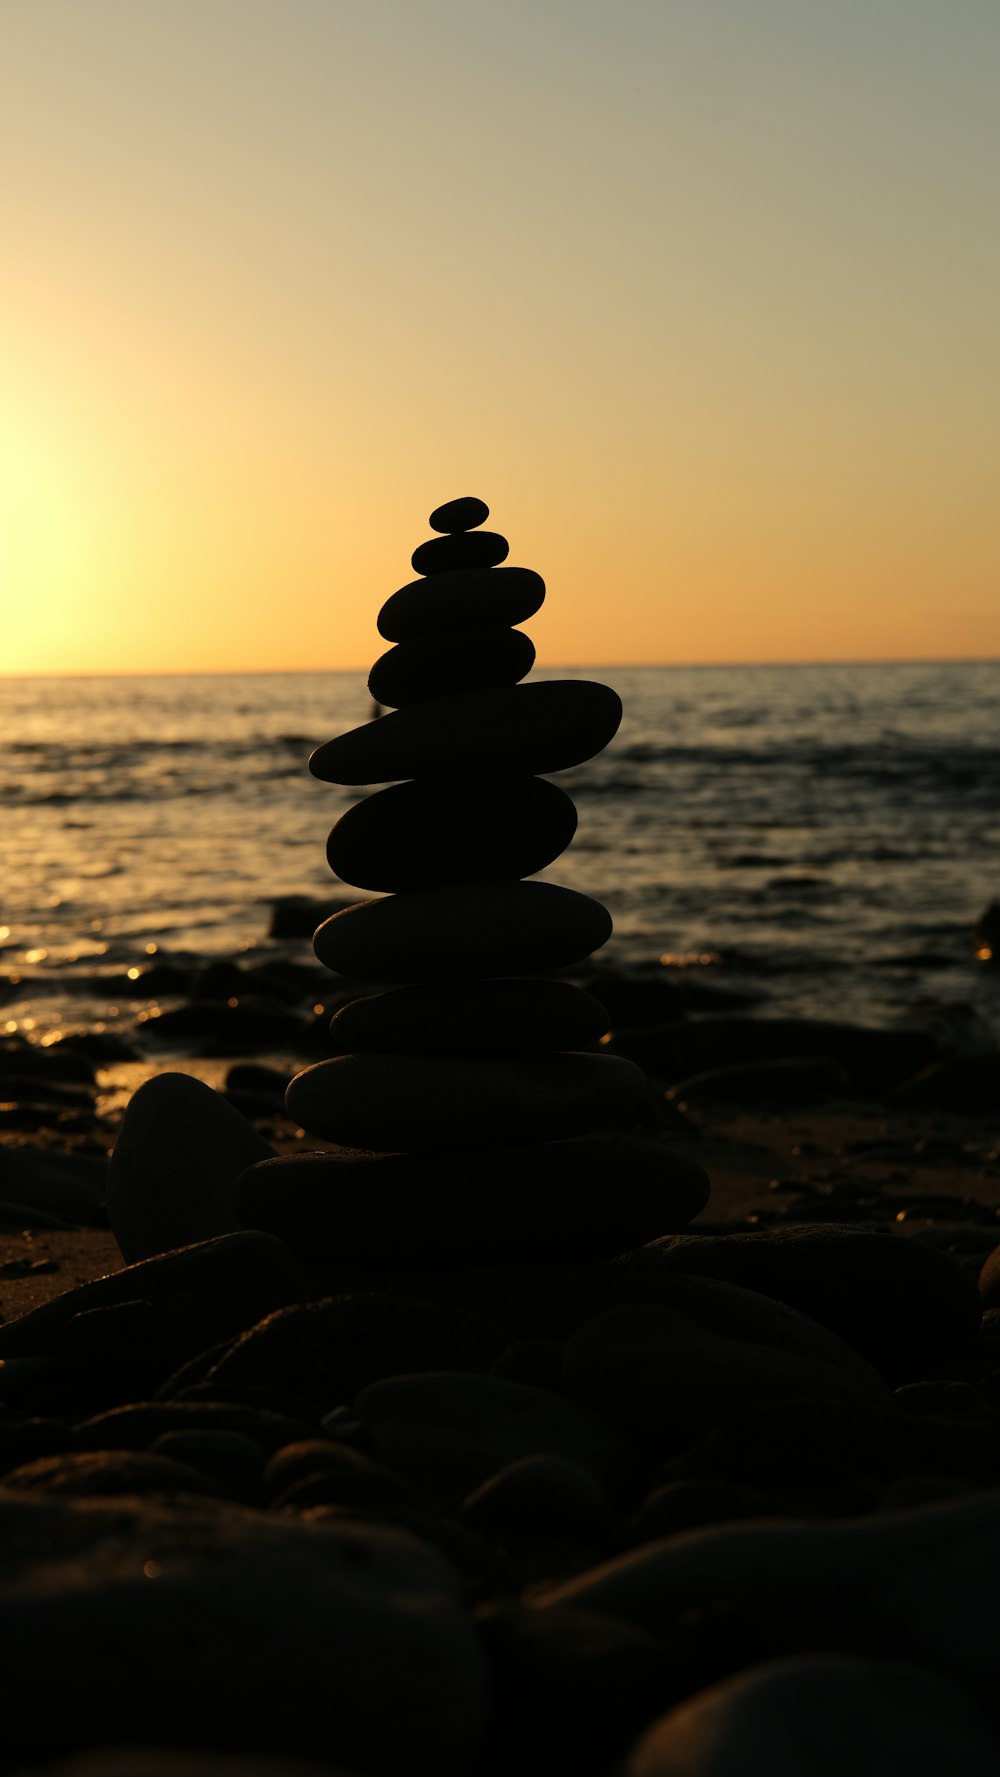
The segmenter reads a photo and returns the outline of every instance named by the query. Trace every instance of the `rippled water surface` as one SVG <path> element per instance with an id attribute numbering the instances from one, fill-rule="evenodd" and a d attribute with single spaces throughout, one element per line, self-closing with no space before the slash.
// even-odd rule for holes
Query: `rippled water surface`
<path id="1" fill-rule="evenodd" d="M 995 1016 L 995 972 L 976 967 L 971 935 L 976 916 L 1000 891 L 1000 663 L 580 670 L 566 676 L 601 678 L 621 692 L 626 712 L 618 738 L 601 757 L 557 778 L 579 804 L 580 828 L 573 846 L 545 875 L 603 898 L 616 919 L 608 960 L 699 969 L 709 978 L 760 988 L 774 1009 L 882 1019 L 924 997 L 971 1000 Z M 269 900 L 287 893 L 344 895 L 324 861 L 326 830 L 360 792 L 317 783 L 305 767 L 313 746 L 372 715 L 363 674 L 0 680 L 4 843 L 2 938 L 10 1019 L 35 1031 L 107 1016 L 115 979 L 149 955 L 238 955 L 266 947 Z"/>

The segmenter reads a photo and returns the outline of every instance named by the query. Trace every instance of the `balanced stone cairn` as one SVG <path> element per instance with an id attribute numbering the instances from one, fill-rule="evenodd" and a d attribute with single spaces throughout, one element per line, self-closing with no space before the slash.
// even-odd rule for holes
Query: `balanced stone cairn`
<path id="1" fill-rule="evenodd" d="M 606 747 L 622 719 L 620 698 L 606 685 L 579 679 L 521 682 L 534 664 L 534 645 L 517 626 L 539 609 L 546 591 L 531 569 L 505 566 L 509 543 L 481 526 L 489 508 L 465 497 L 436 508 L 429 521 L 437 536 L 417 547 L 411 561 L 419 576 L 391 596 L 379 612 L 378 631 L 393 645 L 376 661 L 368 681 L 373 701 L 393 711 L 320 746 L 309 761 L 317 778 L 343 785 L 391 784 L 348 809 L 328 836 L 327 859 L 340 879 L 380 895 L 333 914 L 314 933 L 315 953 L 328 968 L 360 981 L 393 985 L 342 1006 L 331 1021 L 338 1054 L 301 1072 L 287 1088 L 287 1110 L 308 1131 L 355 1153 L 285 1157 L 254 1166 L 239 1184 L 242 1221 L 283 1234 L 299 1251 L 357 1262 L 608 1252 L 685 1224 L 707 1199 L 705 1174 L 657 1140 L 647 1078 L 634 1063 L 596 1047 L 610 1022 L 601 1003 L 570 981 L 541 975 L 579 963 L 607 941 L 613 924 L 603 904 L 565 887 L 525 879 L 546 868 L 571 843 L 578 821 L 573 801 L 543 776 L 578 765 Z"/>

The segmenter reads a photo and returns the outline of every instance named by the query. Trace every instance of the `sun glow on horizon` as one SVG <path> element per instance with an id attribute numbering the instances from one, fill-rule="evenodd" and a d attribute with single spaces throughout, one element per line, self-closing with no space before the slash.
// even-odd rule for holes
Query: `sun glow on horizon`
<path id="1" fill-rule="evenodd" d="M 458 0 L 348 8 L 337 0 L 215 0 L 136 9 L 124 0 L 50 0 L 0 18 L 0 114 L 15 174 L 0 194 L 5 266 L 0 455 L 0 674 L 367 668 L 382 649 L 374 616 L 403 581 L 432 506 L 467 492 L 485 499 L 517 562 L 542 572 L 549 596 L 531 627 L 542 671 L 558 665 L 1000 657 L 1000 557 L 993 485 L 1000 239 L 981 224 L 1000 200 L 1000 17 L 963 3 L 946 16 L 921 0 L 803 10 L 796 0 L 660 7 L 521 0 L 473 14 Z"/>

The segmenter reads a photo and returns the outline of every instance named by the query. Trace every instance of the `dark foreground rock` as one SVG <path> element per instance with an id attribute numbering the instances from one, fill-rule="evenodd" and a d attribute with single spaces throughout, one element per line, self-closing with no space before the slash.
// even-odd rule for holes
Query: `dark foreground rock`
<path id="1" fill-rule="evenodd" d="M 135 1500 L 62 1502 L 7 1490 L 0 1492 L 0 1618 L 5 1644 L 5 1683 L 16 1702 L 5 1723 L 6 1755 L 32 1758 L 111 1739 L 320 1758 L 390 1777 L 402 1769 L 438 1774 L 465 1771 L 483 1736 L 486 1716 L 483 1659 L 452 1568 L 427 1545 L 385 1525 L 344 1520 L 304 1523 L 201 1501 L 171 1508 Z"/>
<path id="2" fill-rule="evenodd" d="M 850 1771 L 857 1777 L 886 1777 L 889 1772 L 914 1777 L 936 1777 L 945 1769 L 959 1777 L 989 1777 L 1000 1759 L 1000 1741 L 989 1713 L 957 1685 L 915 1664 L 892 1660 L 865 1660 L 834 1654 L 811 1654 L 759 1665 L 710 1687 L 662 1717 L 637 1741 L 622 1770 L 622 1777 L 745 1777 L 758 1772 L 773 1777 L 800 1777 Z"/>
<path id="3" fill-rule="evenodd" d="M 735 1283 L 791 1305 L 832 1329 L 887 1373 L 900 1380 L 962 1348 L 975 1338 L 980 1322 L 980 1304 L 974 1278 L 944 1252 L 901 1236 L 827 1223 L 709 1236 L 674 1236 L 646 1247 L 645 1258 L 670 1274 L 710 1277 Z"/>

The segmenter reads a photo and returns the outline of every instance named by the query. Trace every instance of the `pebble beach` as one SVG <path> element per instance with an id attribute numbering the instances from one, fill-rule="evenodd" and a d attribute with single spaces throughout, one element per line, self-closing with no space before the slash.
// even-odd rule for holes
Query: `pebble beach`
<path id="1" fill-rule="evenodd" d="M 22 701 L 13 849 L 25 866 L 8 914 L 0 1122 L 0 1491 L 8 1708 L 2 1768 L 88 1777 L 304 1773 L 492 1777 L 570 1770 L 599 1777 L 805 1777 L 837 1770 L 992 1773 L 1000 1762 L 995 1597 L 1000 1577 L 1000 1058 L 993 916 L 995 791 L 977 774 L 993 744 L 982 721 L 994 669 L 887 669 L 889 685 L 827 678 L 829 733 L 816 716 L 816 679 L 703 682 L 696 734 L 697 678 L 632 674 L 637 708 L 599 760 L 524 757 L 577 802 L 580 836 L 552 870 L 526 833 L 572 834 L 555 789 L 464 835 L 464 848 L 525 844 L 520 881 L 485 890 L 372 880 L 364 892 L 406 887 L 403 925 L 328 877 L 321 842 L 349 882 L 378 849 L 366 808 L 429 829 L 434 807 L 308 786 L 288 706 L 335 702 L 344 719 L 312 734 L 331 779 L 391 778 L 395 727 L 372 721 L 357 683 L 293 686 L 229 687 L 212 758 L 173 724 L 192 720 L 177 686 L 134 687 L 128 722 L 160 710 L 159 753 L 111 740 L 95 682 L 77 688 L 77 742 Z M 448 977 L 448 957 L 487 947 L 497 976 L 479 1010 Z M 415 919 L 436 960 L 388 997 L 384 979 L 405 979 Z M 354 722 L 369 753 L 347 770 L 336 732 Z M 923 695 L 922 738 L 884 725 Z M 832 737 L 846 696 L 856 712 L 855 750 Z M 580 672 L 566 706 L 603 720 Z M 272 816 L 289 831 L 265 858 L 257 842 Z M 405 1066 L 378 1033 L 390 1012 Z M 861 767 L 882 722 L 881 769 Z M 56 750 L 77 780 L 53 789 Z M 220 795 L 222 759 L 244 790 Z"/>

